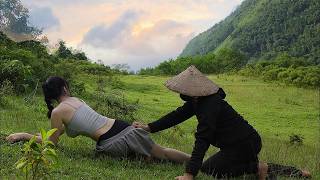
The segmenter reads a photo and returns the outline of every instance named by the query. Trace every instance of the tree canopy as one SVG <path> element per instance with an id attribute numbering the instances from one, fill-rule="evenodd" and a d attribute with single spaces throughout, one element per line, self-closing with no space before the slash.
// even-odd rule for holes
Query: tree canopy
<path id="1" fill-rule="evenodd" d="M 36 37 L 37 36 L 41 34 L 41 30 L 37 28 L 30 25 L 29 22 L 29 13 L 28 9 L 23 6 L 20 0 L 0 0 L 0 31 L 5 31 L 16 34 L 26 34 L 31 35 Z"/>

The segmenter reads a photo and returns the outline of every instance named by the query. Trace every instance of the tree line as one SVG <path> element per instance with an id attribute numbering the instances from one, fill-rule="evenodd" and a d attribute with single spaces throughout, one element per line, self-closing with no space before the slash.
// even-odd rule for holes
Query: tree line
<path id="1" fill-rule="evenodd" d="M 48 52 L 47 47 L 38 41 L 32 40 L 20 42 L 16 42 L 7 37 L 4 33 L 0 32 L 0 85 L 9 81 L 13 86 L 16 93 L 23 93 L 32 90 L 36 85 L 45 81 L 47 77 L 54 75 L 61 76 L 73 83 L 76 88 L 79 84 L 74 76 L 81 72 L 89 74 L 99 75 L 122 74 L 126 74 L 126 71 L 118 70 L 102 64 L 90 62 L 84 52 L 74 51 L 70 48 L 66 47 L 62 40 L 59 44 L 59 48 L 54 53 L 50 54 Z M 84 87 L 78 87 L 78 89 L 82 89 Z"/>
<path id="2" fill-rule="evenodd" d="M 261 78 L 266 81 L 277 81 L 292 85 L 303 87 L 307 87 L 320 88 L 320 65 L 309 59 L 301 57 L 295 57 L 291 56 L 287 53 L 280 54 L 275 58 L 271 60 L 263 60 L 250 62 L 246 56 L 239 51 L 228 49 L 220 49 L 218 52 L 202 55 L 183 57 L 179 57 L 175 60 L 171 59 L 163 62 L 153 68 L 149 68 L 141 69 L 139 73 L 141 75 L 175 75 L 181 72 L 191 65 L 195 65 L 198 69 L 204 73 L 209 74 L 230 73 L 234 73 L 246 76 Z"/>

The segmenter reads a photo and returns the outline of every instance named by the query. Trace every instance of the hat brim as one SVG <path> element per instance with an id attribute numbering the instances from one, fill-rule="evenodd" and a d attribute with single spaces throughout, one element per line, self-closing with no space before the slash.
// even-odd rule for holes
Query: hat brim
<path id="1" fill-rule="evenodd" d="M 176 76 L 168 80 L 165 84 L 166 87 L 171 90 L 178 93 L 190 96 L 197 97 L 202 96 L 206 96 L 217 93 L 219 89 L 219 86 L 217 85 L 212 81 L 204 75 L 196 68 L 193 66 L 191 66 Z"/>

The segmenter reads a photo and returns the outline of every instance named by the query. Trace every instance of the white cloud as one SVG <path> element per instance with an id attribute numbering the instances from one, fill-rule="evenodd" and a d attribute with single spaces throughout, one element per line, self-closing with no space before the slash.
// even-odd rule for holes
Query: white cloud
<path id="1" fill-rule="evenodd" d="M 132 68 L 136 70 L 143 67 L 155 65 L 164 60 L 177 57 L 189 40 L 197 34 L 209 28 L 232 12 L 236 6 L 240 4 L 241 0 L 133 0 L 74 0 L 70 1 L 58 0 L 22 0 L 25 5 L 30 8 L 35 7 L 49 7 L 59 23 L 59 28 L 52 28 L 45 32 L 51 42 L 55 42 L 59 39 L 62 39 L 75 48 L 82 48 L 93 60 L 102 59 L 106 64 L 123 63 L 128 63 Z M 46 22 L 39 16 L 34 16 L 36 22 Z M 50 28 L 52 24 L 48 23 L 43 25 Z"/>
<path id="2" fill-rule="evenodd" d="M 131 33 L 132 25 L 133 27 L 134 22 L 138 19 L 139 13 L 135 11 L 126 11 L 125 13 L 109 26 L 101 24 L 96 26 L 91 29 L 85 34 L 83 39 L 82 44 L 89 44 L 95 47 L 114 48 L 114 45 L 115 47 L 117 43 L 124 41 L 126 36 Z"/>
<path id="3" fill-rule="evenodd" d="M 30 18 L 29 20 L 31 25 L 32 25 L 45 30 L 54 30 L 60 27 L 60 22 L 58 18 L 54 15 L 51 8 L 49 7 L 34 7 L 30 9 Z"/>

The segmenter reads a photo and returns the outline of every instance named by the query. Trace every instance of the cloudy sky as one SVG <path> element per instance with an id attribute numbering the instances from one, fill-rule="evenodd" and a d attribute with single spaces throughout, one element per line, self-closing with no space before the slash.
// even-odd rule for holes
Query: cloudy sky
<path id="1" fill-rule="evenodd" d="M 30 22 L 34 25 L 43 28 L 51 43 L 55 43 L 60 39 L 66 41 L 68 46 L 82 50 L 94 61 L 101 60 L 107 65 L 127 63 L 133 70 L 138 70 L 143 67 L 148 67 L 156 65 L 160 62 L 168 59 L 177 57 L 181 52 L 190 39 L 191 39 L 199 33 L 209 28 L 224 18 L 234 10 L 243 0 L 22 0 L 23 4 L 30 10 Z"/>

